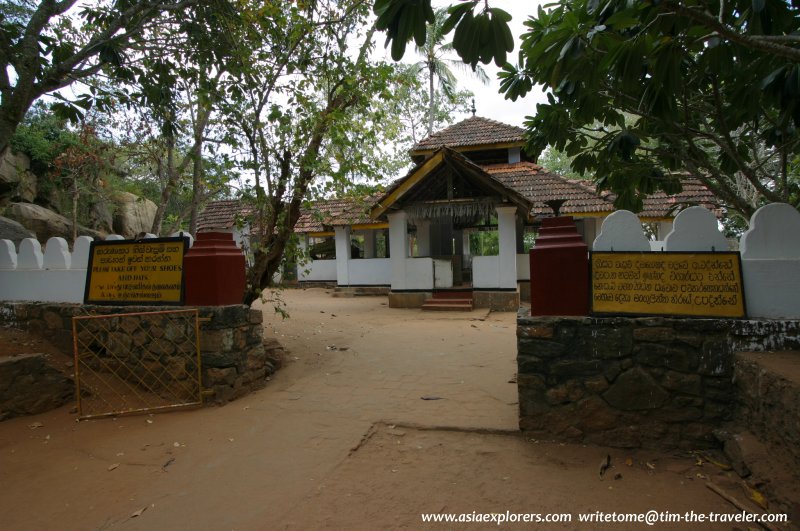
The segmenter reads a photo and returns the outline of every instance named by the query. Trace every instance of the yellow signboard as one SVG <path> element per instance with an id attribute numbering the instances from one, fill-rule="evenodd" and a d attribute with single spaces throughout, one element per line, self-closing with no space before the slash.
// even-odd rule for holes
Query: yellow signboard
<path id="1" fill-rule="evenodd" d="M 91 304 L 170 304 L 181 305 L 183 301 L 183 260 L 187 240 L 180 237 L 137 240 L 98 241 L 91 244 L 84 302 Z"/>
<path id="2" fill-rule="evenodd" d="M 731 252 L 698 253 L 678 252 L 629 253 L 621 252 L 592 252 L 591 257 L 591 312 L 596 313 L 742 318 L 746 315 L 739 253 Z"/>

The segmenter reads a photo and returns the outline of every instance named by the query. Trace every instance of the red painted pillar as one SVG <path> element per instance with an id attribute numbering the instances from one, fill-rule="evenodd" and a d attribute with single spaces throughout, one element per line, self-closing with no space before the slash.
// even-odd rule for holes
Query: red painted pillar
<path id="1" fill-rule="evenodd" d="M 589 299 L 588 248 L 578 232 L 571 216 L 562 216 L 544 219 L 534 246 L 530 251 L 531 303 L 531 315 L 557 315 L 584 316 L 589 314 Z"/>
<path id="2" fill-rule="evenodd" d="M 242 304 L 246 287 L 245 264 L 245 257 L 241 249 L 236 246 L 231 233 L 223 232 L 207 232 L 198 234 L 193 246 L 184 256 L 185 290 L 185 304 L 196 306 L 217 306 L 235 304 Z"/>

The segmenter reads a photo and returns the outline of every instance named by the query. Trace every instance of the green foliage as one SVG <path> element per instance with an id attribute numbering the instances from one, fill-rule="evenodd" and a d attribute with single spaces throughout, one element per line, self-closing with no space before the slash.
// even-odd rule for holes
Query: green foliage
<path id="1" fill-rule="evenodd" d="M 568 156 L 565 152 L 556 149 L 552 147 L 547 147 L 540 155 L 538 159 L 538 164 L 550 171 L 557 174 L 574 179 L 582 179 L 587 178 L 582 175 L 572 170 L 572 158 Z"/>
<path id="2" fill-rule="evenodd" d="M 617 206 L 640 209 L 643 197 L 660 189 L 670 194 L 680 190 L 680 178 L 687 173 L 708 185 L 725 205 L 749 215 L 760 203 L 746 196 L 737 183 L 743 179 L 767 201 L 790 201 L 797 177 L 788 163 L 800 152 L 797 129 L 800 124 L 800 51 L 794 36 L 800 28 L 799 9 L 792 3 L 736 1 L 721 4 L 705 0 L 682 2 L 671 0 L 638 2 L 581 0 L 555 3 L 550 10 L 542 9 L 524 24 L 529 28 L 523 39 L 519 66 L 506 65 L 501 75 L 503 92 L 513 100 L 526 95 L 537 82 L 549 89 L 547 103 L 537 105 L 537 114 L 527 120 L 529 151 L 535 156 L 549 146 L 570 157 L 572 171 L 593 175 L 599 187 L 617 192 Z"/>
<path id="3" fill-rule="evenodd" d="M 223 0 L 208 2 L 154 2 L 147 0 L 112 2 L 87 2 L 78 4 L 75 0 L 30 2 L 23 0 L 11 0 L 0 5 L 0 152 L 4 151 L 14 131 L 34 101 L 48 93 L 60 99 L 52 107 L 61 117 L 77 122 L 92 106 L 105 110 L 116 101 L 126 97 L 125 84 L 137 83 L 143 87 L 153 87 L 147 93 L 152 100 L 169 99 L 171 82 L 176 79 L 172 73 L 156 64 L 143 64 L 136 55 L 142 50 L 161 44 L 157 37 L 158 29 L 166 24 L 178 24 L 183 35 L 182 48 L 192 48 L 199 42 L 210 39 L 217 43 L 216 52 L 222 51 L 231 44 L 223 18 L 233 12 L 232 5 Z M 78 81 L 90 82 L 72 101 L 55 92 Z M 101 87 L 89 81 L 100 72 L 112 77 L 117 83 Z M 197 20 L 208 21 L 207 25 L 197 24 Z"/>
<path id="4" fill-rule="evenodd" d="M 69 146 L 75 146 L 79 144 L 79 135 L 68 129 L 66 121 L 47 111 L 42 104 L 34 107 L 12 137 L 10 144 L 15 151 L 26 154 L 31 159 L 31 170 L 35 175 L 44 177 L 54 170 L 54 162 Z"/>
<path id="5" fill-rule="evenodd" d="M 479 62 L 486 64 L 493 60 L 499 66 L 506 63 L 507 53 L 513 51 L 514 47 L 513 37 L 508 26 L 511 16 L 506 12 L 498 8 L 490 8 L 487 1 L 467 0 L 449 8 L 449 16 L 443 26 L 443 35 L 455 30 L 453 42 L 454 48 L 465 63 L 474 69 Z M 430 0 L 376 0 L 374 4 L 374 12 L 377 17 L 376 28 L 387 33 L 386 45 L 391 44 L 392 58 L 396 61 L 403 57 L 406 45 L 413 37 L 417 46 L 422 47 L 429 29 L 428 24 L 433 24 L 435 19 Z M 475 10 L 483 4 L 483 9 Z"/>

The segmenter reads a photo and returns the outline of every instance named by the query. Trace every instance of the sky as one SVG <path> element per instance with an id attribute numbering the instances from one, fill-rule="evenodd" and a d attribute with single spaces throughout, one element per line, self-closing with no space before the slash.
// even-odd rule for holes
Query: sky
<path id="1" fill-rule="evenodd" d="M 492 62 L 488 65 L 481 65 L 491 79 L 489 85 L 483 85 L 473 76 L 453 70 L 459 82 L 459 88 L 471 90 L 475 95 L 476 115 L 489 118 L 513 125 L 522 126 L 526 116 L 534 114 L 537 103 L 546 101 L 545 94 L 541 91 L 541 87 L 536 87 L 525 97 L 514 102 L 505 99 L 499 92 L 500 83 L 496 75 L 500 69 Z M 542 0 L 489 0 L 489 7 L 499 7 L 513 16 L 510 26 L 515 39 L 515 49 L 508 56 L 509 62 L 516 63 L 519 49 L 520 37 L 524 32 L 523 22 L 538 11 L 538 6 L 547 3 Z M 402 61 L 412 63 L 418 60 L 411 42 Z M 455 0 L 433 0 L 433 7 L 446 7 L 455 3 Z M 388 49 L 383 51 L 385 60 L 392 61 Z M 471 113 L 456 117 L 456 121 L 469 117 Z M 383 41 L 379 36 L 379 51 Z M 453 53 L 452 59 L 458 59 L 457 54 Z M 452 32 L 447 36 L 452 39 Z"/>

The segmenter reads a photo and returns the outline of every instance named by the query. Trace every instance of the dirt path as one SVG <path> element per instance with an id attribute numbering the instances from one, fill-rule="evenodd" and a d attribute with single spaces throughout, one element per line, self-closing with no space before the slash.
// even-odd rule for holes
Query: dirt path
<path id="1" fill-rule="evenodd" d="M 285 292 L 292 318 L 281 322 L 265 310 L 267 334 L 276 336 L 289 350 L 287 363 L 265 389 L 221 408 L 76 423 L 69 406 L 46 414 L 0 423 L 0 521 L 3 529 L 376 529 L 423 529 L 420 512 L 503 512 L 657 511 L 737 512 L 704 486 L 703 476 L 719 472 L 708 463 L 697 467 L 694 458 L 529 441 L 517 433 L 516 386 L 510 383 L 515 371 L 515 314 L 439 314 L 387 308 L 385 298 L 333 298 L 321 289 Z M 611 454 L 613 467 L 600 479 L 597 464 Z M 498 528 L 493 524 L 472 525 L 457 529 Z M 561 528 L 587 528 L 574 521 Z M 675 524 L 662 524 L 659 529 L 684 528 Z M 442 524 L 426 524 L 433 529 L 453 528 Z"/>

